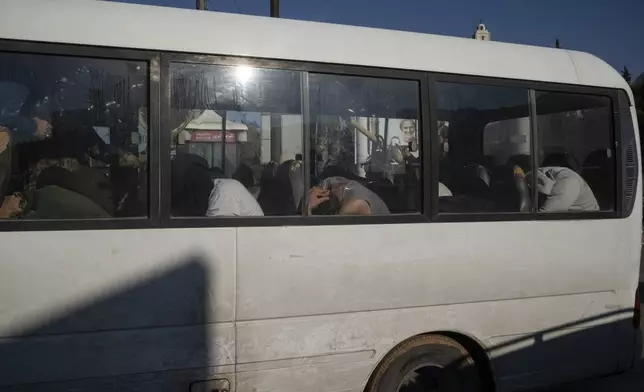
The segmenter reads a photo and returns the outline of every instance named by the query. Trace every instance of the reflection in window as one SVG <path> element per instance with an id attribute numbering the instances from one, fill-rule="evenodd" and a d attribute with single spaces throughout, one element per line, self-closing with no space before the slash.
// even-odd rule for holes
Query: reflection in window
<path id="1" fill-rule="evenodd" d="M 531 195 L 525 175 L 532 170 L 531 157 L 531 145 L 528 90 L 515 88 L 447 83 L 437 83 L 438 111 L 438 135 L 439 145 L 435 150 L 439 156 L 439 212 L 473 213 L 486 212 L 531 212 Z"/>
<path id="2" fill-rule="evenodd" d="M 233 66 L 199 65 L 175 63 L 171 65 L 171 112 L 172 142 L 171 203 L 173 216 L 236 216 L 297 215 L 303 196 L 302 145 L 301 77 L 299 72 Z"/>
<path id="3" fill-rule="evenodd" d="M 536 101 L 538 133 L 538 149 L 540 166 L 538 173 L 538 205 L 541 212 L 595 211 L 600 210 L 615 210 L 615 165 L 614 138 L 612 127 L 611 102 L 609 97 L 565 93 L 537 92 Z"/>
<path id="4" fill-rule="evenodd" d="M 311 192 L 318 192 L 322 197 L 312 195 L 309 199 L 311 214 L 380 214 L 414 212 L 420 212 L 420 186 L 419 87 L 416 81 L 316 74 L 310 74 L 311 143 L 311 184 L 318 187 Z"/>
<path id="5" fill-rule="evenodd" d="M 146 62 L 97 59 L 30 54 L 0 53 L 0 203 L 0 217 L 18 219 L 80 219 L 147 216 L 147 119 L 148 71 Z"/>

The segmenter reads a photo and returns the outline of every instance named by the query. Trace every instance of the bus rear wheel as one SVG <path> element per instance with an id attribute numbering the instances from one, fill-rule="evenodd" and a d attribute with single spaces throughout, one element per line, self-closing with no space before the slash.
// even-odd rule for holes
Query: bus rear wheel
<path id="1" fill-rule="evenodd" d="M 470 354 L 462 345 L 455 340 L 441 335 L 422 335 L 410 339 L 402 343 L 387 354 L 373 374 L 366 388 L 365 392 L 422 392 L 434 391 L 441 392 L 482 392 L 482 385 L 478 369 Z"/>

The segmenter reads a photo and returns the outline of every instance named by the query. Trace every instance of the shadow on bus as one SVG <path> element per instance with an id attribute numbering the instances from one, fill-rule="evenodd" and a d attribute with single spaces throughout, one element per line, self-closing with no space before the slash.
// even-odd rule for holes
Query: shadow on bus
<path id="1" fill-rule="evenodd" d="M 567 380 L 580 380 L 612 375 L 620 369 L 635 367 L 642 370 L 642 347 L 641 332 L 633 327 L 633 309 L 624 309 L 586 318 L 531 334 L 509 339 L 488 349 L 488 355 L 494 358 L 493 365 L 496 373 L 506 375 L 496 380 L 498 387 L 515 390 L 535 389 L 540 390 L 553 390 L 541 387 L 560 384 Z M 570 391 L 609 391 L 605 389 L 595 389 L 592 385 L 584 385 L 583 389 L 566 389 Z"/>
<path id="2" fill-rule="evenodd" d="M 451 383 L 457 384 L 477 373 L 482 381 L 481 391 L 525 391 L 538 392 L 542 391 L 565 392 L 641 392 L 644 388 L 644 361 L 642 357 L 642 335 L 639 329 L 634 328 L 633 321 L 634 309 L 623 309 L 586 318 L 533 333 L 496 339 L 503 341 L 490 346 L 484 354 L 478 350 L 475 342 L 461 342 L 472 355 L 475 364 L 485 363 L 490 357 L 492 370 L 497 377 L 493 379 L 489 371 L 483 367 L 477 367 L 465 357 L 450 364 L 447 369 L 458 369 L 459 381 Z M 431 376 L 432 372 L 421 369 L 416 370 L 416 375 L 402 388 L 401 392 L 423 392 L 442 384 Z M 619 372 L 626 372 L 627 378 L 619 378 L 612 382 L 612 376 Z"/>
<path id="3" fill-rule="evenodd" d="M 209 368 L 215 363 L 208 349 L 215 343 L 208 323 L 213 319 L 213 311 L 209 308 L 208 293 L 212 291 L 206 264 L 201 256 L 191 256 L 167 269 L 104 293 L 95 298 L 81 300 L 82 305 L 66 310 L 49 310 L 54 314 L 45 321 L 3 333 L 0 339 L 0 388 L 25 391 L 106 391 L 126 390 L 149 391 L 187 391 L 190 381 L 208 379 Z"/>
<path id="4" fill-rule="evenodd" d="M 214 291 L 206 261 L 197 255 L 186 258 L 172 267 L 145 278 L 122 286 L 66 311 L 60 311 L 45 321 L 4 333 L 0 341 L 0 389 L 27 391 L 97 391 L 187 392 L 192 382 L 215 378 L 214 374 L 232 372 L 232 366 L 228 368 L 235 350 L 232 326 L 215 329 L 211 295 Z M 518 337 L 510 337 L 488 349 L 496 373 L 503 375 L 496 380 L 496 385 L 506 390 L 527 388 L 575 378 L 614 373 L 618 368 L 618 357 L 623 357 L 622 365 L 641 360 L 641 340 L 637 346 L 640 351 L 628 358 L 640 335 L 634 332 L 632 322 L 633 308 L 603 314 Z M 593 392 L 592 385 L 582 390 Z M 317 386 L 316 390 L 323 390 L 325 386 Z"/>

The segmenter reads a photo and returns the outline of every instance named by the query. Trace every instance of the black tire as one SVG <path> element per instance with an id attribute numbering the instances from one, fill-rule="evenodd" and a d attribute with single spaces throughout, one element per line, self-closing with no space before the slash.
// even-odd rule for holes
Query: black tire
<path id="1" fill-rule="evenodd" d="M 468 351 L 457 341 L 448 337 L 440 335 L 423 335 L 412 338 L 396 347 L 385 356 L 374 372 L 365 390 L 367 392 L 426 392 L 430 391 L 451 392 L 482 392 L 482 384 L 478 368 Z"/>

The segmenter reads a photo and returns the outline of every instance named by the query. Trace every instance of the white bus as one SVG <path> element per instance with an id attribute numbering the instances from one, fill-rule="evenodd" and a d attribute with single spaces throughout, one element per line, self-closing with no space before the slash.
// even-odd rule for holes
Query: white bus
<path id="1" fill-rule="evenodd" d="M 619 74 L 599 58 L 581 52 L 367 28 L 103 2 L 2 1 L 0 27 L 0 388 L 23 391 L 206 391 L 230 392 L 307 391 L 515 391 L 630 370 L 638 356 L 635 343 L 639 325 L 634 309 L 641 247 L 642 197 L 637 126 L 631 90 Z M 542 188 L 544 175 L 553 189 Z"/>

